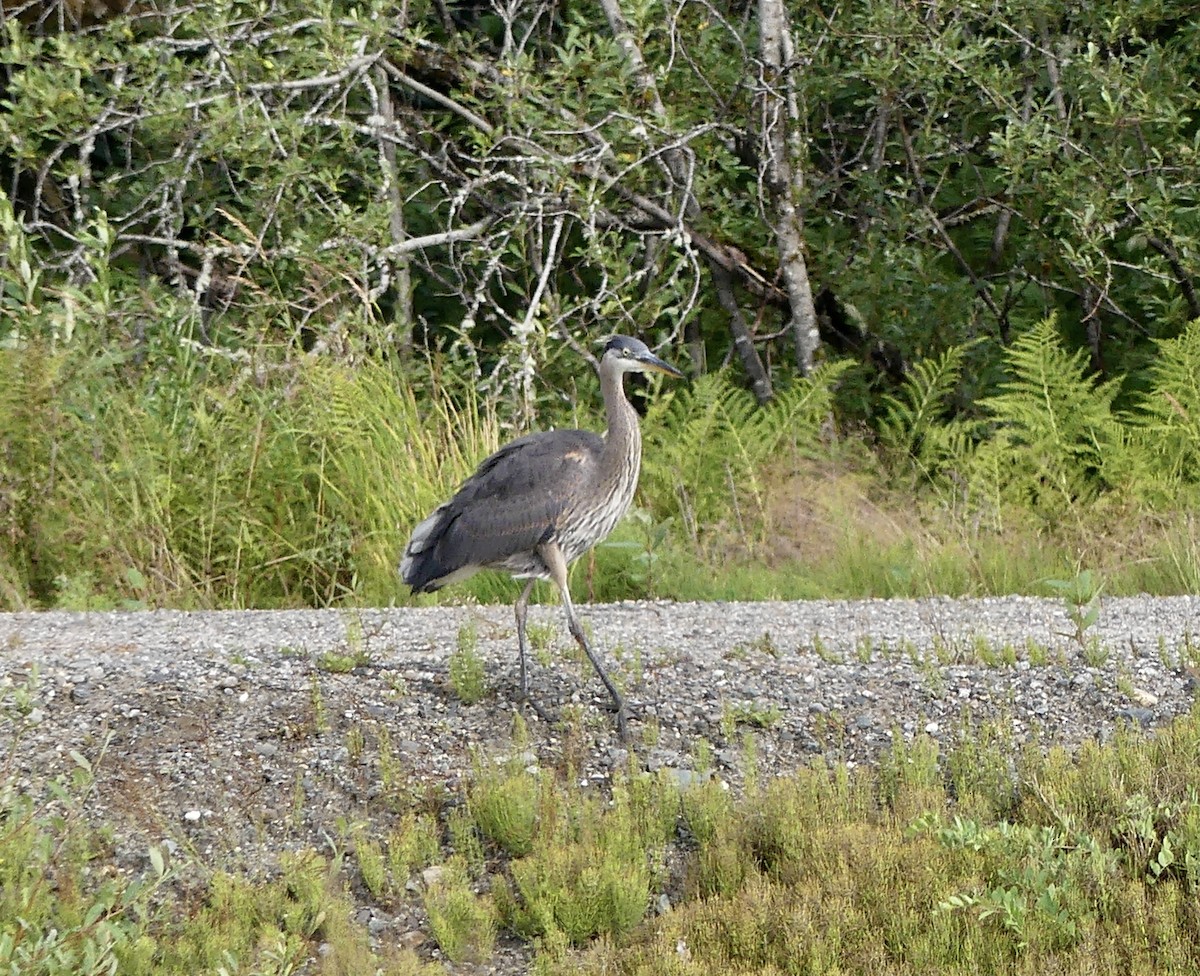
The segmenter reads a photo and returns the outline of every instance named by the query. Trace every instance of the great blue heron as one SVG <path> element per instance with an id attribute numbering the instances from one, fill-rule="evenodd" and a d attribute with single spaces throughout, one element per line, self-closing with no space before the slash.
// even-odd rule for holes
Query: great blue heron
<path id="1" fill-rule="evenodd" d="M 621 697 L 589 643 L 572 604 L 568 586 L 568 565 L 607 536 L 628 509 L 639 477 L 641 440 L 637 414 L 625 396 L 622 377 L 629 372 L 658 372 L 679 378 L 684 374 L 652 353 L 640 339 L 617 335 L 607 342 L 598 368 L 607 419 L 606 434 L 571 429 L 534 433 L 515 440 L 487 458 L 449 501 L 444 503 L 414 529 L 398 570 L 413 592 L 428 592 L 466 578 L 481 569 L 501 570 L 527 582 L 515 604 L 520 658 L 520 688 L 522 699 L 528 699 L 525 658 L 527 602 L 536 579 L 551 579 L 559 591 L 570 631 L 593 665 L 612 698 L 622 739 L 627 736 L 625 708 Z"/>

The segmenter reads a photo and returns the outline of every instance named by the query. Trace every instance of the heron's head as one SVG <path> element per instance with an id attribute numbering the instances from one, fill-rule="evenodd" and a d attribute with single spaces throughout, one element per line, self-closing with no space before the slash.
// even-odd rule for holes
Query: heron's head
<path id="1" fill-rule="evenodd" d="M 621 372 L 657 372 L 681 379 L 684 374 L 679 370 L 654 354 L 642 341 L 629 336 L 617 335 L 607 340 L 604 349 L 602 363 L 609 363 Z"/>

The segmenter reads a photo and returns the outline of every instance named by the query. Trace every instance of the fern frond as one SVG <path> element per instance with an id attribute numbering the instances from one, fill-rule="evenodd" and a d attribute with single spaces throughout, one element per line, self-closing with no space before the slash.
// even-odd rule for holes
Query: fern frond
<path id="1" fill-rule="evenodd" d="M 942 423 L 946 402 L 958 384 L 966 355 L 976 343 L 972 342 L 949 348 L 935 358 L 915 362 L 897 394 L 883 397 L 884 416 L 879 429 L 879 436 L 884 446 L 898 454 L 920 457 L 920 448 Z"/>
<path id="2" fill-rule="evenodd" d="M 1144 450 L 1154 473 L 1170 482 L 1200 482 L 1200 320 L 1193 320 L 1177 338 L 1158 341 L 1159 357 L 1150 369 L 1151 387 L 1139 407 L 1129 418 L 1135 437 Z"/>
<path id="3" fill-rule="evenodd" d="M 663 409 L 652 409 L 644 422 L 647 445 L 643 460 L 642 491 L 660 517 L 680 516 L 694 538 L 702 529 L 746 508 L 760 515 L 766 505 L 760 470 L 784 445 L 808 450 L 820 440 L 822 426 L 829 415 L 835 384 L 851 365 L 847 362 L 822 365 L 812 376 L 780 389 L 774 402 L 763 407 L 725 374 L 701 375 L 688 389 L 678 390 Z"/>
<path id="4" fill-rule="evenodd" d="M 776 452 L 785 443 L 804 452 L 810 452 L 820 440 L 823 427 L 831 414 L 834 395 L 839 381 L 855 366 L 852 359 L 821 363 L 809 376 L 779 387 L 772 402 L 761 408 L 751 420 L 755 427 L 759 443 L 765 446 L 765 451 L 757 456 L 760 462 Z"/>
<path id="5" fill-rule="evenodd" d="M 1051 316 L 1015 340 L 1006 357 L 1010 378 L 997 393 L 981 402 L 996 426 L 995 440 L 1012 455 L 1009 483 L 1038 504 L 1046 500 L 1048 491 L 1069 507 L 1110 484 L 1105 476 L 1119 466 L 1124 445 L 1121 428 L 1111 408 L 1120 380 L 1097 383 L 1087 376 L 1087 351 L 1066 352 Z"/>

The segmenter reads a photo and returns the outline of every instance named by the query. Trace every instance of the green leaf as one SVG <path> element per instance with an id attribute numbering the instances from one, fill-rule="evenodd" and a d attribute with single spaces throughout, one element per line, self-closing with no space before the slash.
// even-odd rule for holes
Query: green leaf
<path id="1" fill-rule="evenodd" d="M 148 853 L 151 865 L 156 875 L 160 878 L 165 874 L 165 862 L 160 848 L 156 847 L 150 847 Z"/>

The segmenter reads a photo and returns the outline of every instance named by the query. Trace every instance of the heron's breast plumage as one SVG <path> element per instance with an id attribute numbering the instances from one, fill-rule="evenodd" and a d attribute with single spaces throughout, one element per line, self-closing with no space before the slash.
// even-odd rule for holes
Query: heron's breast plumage
<path id="1" fill-rule="evenodd" d="M 634 449 L 621 451 L 618 463 L 609 469 L 603 464 L 599 465 L 594 490 L 586 493 L 563 511 L 557 521 L 554 537 L 569 564 L 609 535 L 630 506 L 638 481 L 640 465 L 640 442 Z"/>

